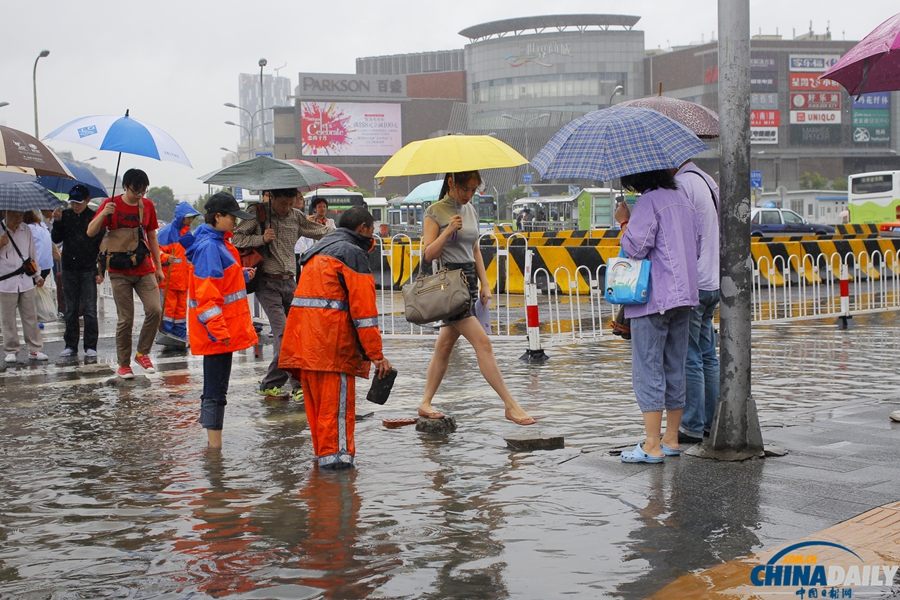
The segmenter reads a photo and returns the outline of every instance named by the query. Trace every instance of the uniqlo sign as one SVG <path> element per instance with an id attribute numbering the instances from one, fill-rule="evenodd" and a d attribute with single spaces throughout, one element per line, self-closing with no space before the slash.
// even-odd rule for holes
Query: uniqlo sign
<path id="1" fill-rule="evenodd" d="M 819 80 L 817 75 L 813 73 L 799 73 L 791 72 L 789 75 L 789 89 L 799 91 L 839 91 L 842 89 L 839 83 L 828 79 Z"/>
<path id="2" fill-rule="evenodd" d="M 780 112 L 776 110 L 750 110 L 750 127 L 778 127 L 780 124 Z"/>

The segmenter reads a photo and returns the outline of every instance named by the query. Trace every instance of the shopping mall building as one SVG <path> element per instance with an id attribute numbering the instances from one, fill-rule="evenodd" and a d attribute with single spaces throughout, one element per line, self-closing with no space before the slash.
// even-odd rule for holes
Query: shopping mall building
<path id="1" fill-rule="evenodd" d="M 462 49 L 412 54 L 358 58 L 354 74 L 300 73 L 294 105 L 275 110 L 275 156 L 326 162 L 345 168 L 362 188 L 373 189 L 375 172 L 397 150 L 410 141 L 450 133 L 490 134 L 500 138 L 531 159 L 559 128 L 580 115 L 617 103 L 659 92 L 718 109 L 717 41 L 660 51 L 647 51 L 638 16 L 588 14 L 523 17 L 475 25 L 459 32 L 468 41 Z M 816 78 L 855 43 L 809 33 L 786 40 L 778 36 L 754 36 L 751 41 L 752 168 L 761 170 L 766 189 L 782 185 L 795 190 L 804 171 L 816 171 L 830 179 L 861 171 L 900 167 L 897 155 L 897 108 L 892 93 L 872 94 L 855 101 L 837 86 Z M 486 173 L 487 185 L 501 193 L 522 183 L 529 173 L 529 166 Z M 430 177 L 386 179 L 377 194 L 404 193 Z M 717 144 L 712 140 L 709 152 L 698 158 L 699 165 L 714 174 L 718 169 Z"/>

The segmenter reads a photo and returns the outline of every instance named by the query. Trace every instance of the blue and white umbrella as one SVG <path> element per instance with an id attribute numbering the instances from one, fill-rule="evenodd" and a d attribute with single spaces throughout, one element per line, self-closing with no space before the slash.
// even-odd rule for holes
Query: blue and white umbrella
<path id="1" fill-rule="evenodd" d="M 62 207 L 66 205 L 47 189 L 34 180 L 16 182 L 0 183 L 0 210 L 8 210 L 25 212 L 31 210 L 52 210 L 58 207 Z"/>
<path id="2" fill-rule="evenodd" d="M 561 128 L 531 162 L 543 179 L 576 178 L 609 181 L 625 175 L 678 167 L 686 160 L 709 149 L 697 136 L 684 126 L 654 110 L 636 107 L 616 106 L 586 114 Z"/>
<path id="3" fill-rule="evenodd" d="M 98 149 L 119 152 L 116 171 L 117 178 L 122 153 L 144 156 L 158 160 L 179 163 L 192 169 L 192 165 L 179 145 L 170 135 L 158 128 L 130 117 L 127 110 L 124 117 L 108 115 L 83 117 L 72 121 L 56 129 L 49 134 L 45 138 L 82 144 Z"/>
<path id="4" fill-rule="evenodd" d="M 439 179 L 420 184 L 407 195 L 403 202 L 406 203 L 419 203 L 429 201 L 434 202 L 440 199 L 439 195 L 443 184 L 443 179 Z"/>

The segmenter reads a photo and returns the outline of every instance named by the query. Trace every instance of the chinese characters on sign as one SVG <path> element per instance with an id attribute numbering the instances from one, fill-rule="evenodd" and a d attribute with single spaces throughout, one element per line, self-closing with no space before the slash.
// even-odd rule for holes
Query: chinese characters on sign
<path id="1" fill-rule="evenodd" d="M 852 132 L 853 142 L 857 144 L 890 143 L 890 92 L 877 92 L 875 93 L 865 94 L 857 99 L 853 97 Z"/>

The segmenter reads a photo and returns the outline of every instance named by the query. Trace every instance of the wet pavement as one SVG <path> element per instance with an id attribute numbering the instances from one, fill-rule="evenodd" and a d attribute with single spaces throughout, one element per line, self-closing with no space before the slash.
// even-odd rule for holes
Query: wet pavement
<path id="1" fill-rule="evenodd" d="M 753 327 L 753 387 L 766 443 L 789 449 L 787 457 L 724 464 L 685 456 L 648 466 L 622 464 L 608 449 L 637 441 L 643 426 L 630 387 L 630 345 L 616 337 L 549 348 L 550 362 L 532 366 L 517 360 L 525 349 L 522 341 L 495 341 L 495 352 L 510 389 L 530 413 L 545 416 L 530 432 L 565 436 L 566 449 L 530 453 L 510 452 L 502 438 L 524 430 L 503 419 L 502 405 L 478 373 L 473 350 L 461 342 L 434 405 L 456 417 L 459 430 L 445 437 L 382 427 L 381 418 L 412 416 L 421 394 L 432 341 L 391 339 L 385 353 L 401 373 L 384 408 L 359 399 L 357 432 L 357 471 L 318 474 L 301 404 L 267 401 L 254 393 L 272 353 L 267 346 L 259 359 L 250 352 L 236 354 L 221 452 L 208 452 L 198 417 L 201 361 L 188 355 L 154 356 L 159 372 L 124 388 L 104 385 L 109 374 L 79 372 L 77 362 L 20 364 L 0 372 L 0 598 L 325 598 L 459 598 L 646 598 L 684 575 L 814 534 L 873 507 L 900 500 L 900 427 L 886 417 L 899 407 L 900 314 L 886 313 L 856 318 L 856 327 L 847 333 L 823 321 Z M 114 356 L 113 323 L 107 315 L 101 328 L 100 361 Z M 62 348 L 60 323 L 47 325 L 45 350 L 53 360 Z"/>

